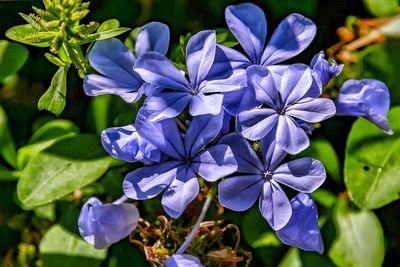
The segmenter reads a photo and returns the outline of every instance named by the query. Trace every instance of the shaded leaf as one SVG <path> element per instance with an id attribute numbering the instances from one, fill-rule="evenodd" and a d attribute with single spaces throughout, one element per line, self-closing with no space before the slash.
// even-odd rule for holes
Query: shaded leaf
<path id="1" fill-rule="evenodd" d="M 300 253 L 298 248 L 293 247 L 291 248 L 290 248 L 282 260 L 279 264 L 278 267 L 302 267 L 303 265 L 300 258 Z"/>
<path id="2" fill-rule="evenodd" d="M 16 150 L 14 142 L 9 129 L 7 116 L 3 108 L 0 105 L 0 154 L 5 161 L 15 168 L 16 168 Z"/>
<path id="3" fill-rule="evenodd" d="M 100 266 L 101 262 L 106 258 L 107 250 L 97 250 L 81 238 L 69 232 L 59 225 L 53 225 L 43 237 L 40 244 L 40 251 L 43 257 L 44 262 L 46 267 L 54 267 L 87 266 Z"/>
<path id="4" fill-rule="evenodd" d="M 27 49 L 22 45 L 4 40 L 0 40 L 0 81 L 4 80 L 8 76 L 17 72 L 25 63 L 28 57 L 29 53 Z"/>
<path id="5" fill-rule="evenodd" d="M 76 136 L 66 139 L 35 155 L 28 163 L 22 172 L 17 188 L 18 197 L 25 206 L 30 207 L 37 206 L 49 203 L 78 189 L 93 182 L 103 175 L 107 170 L 112 162 L 112 158 L 104 155 L 103 149 L 96 136 L 88 135 L 76 135 Z"/>
<path id="6" fill-rule="evenodd" d="M 26 24 L 22 25 L 18 25 L 11 28 L 6 31 L 6 37 L 12 40 L 22 43 L 39 47 L 46 47 L 50 46 L 48 42 L 33 42 L 26 39 L 27 38 L 31 36 L 33 34 L 38 32 L 37 30 L 33 28 L 30 24 Z"/>
<path id="7" fill-rule="evenodd" d="M 369 211 L 359 211 L 353 210 L 348 207 L 346 202 L 342 200 L 338 204 L 334 212 L 334 218 L 337 234 L 336 238 L 329 251 L 329 256 L 336 265 L 340 267 L 378 267 L 382 266 L 384 255 L 384 237 L 382 228 L 380 222 L 373 212 Z"/>
<path id="8" fill-rule="evenodd" d="M 399 1 L 397 0 L 363 0 L 364 5 L 368 12 L 372 15 L 376 17 L 386 17 L 391 16 L 397 13 L 397 10 L 399 5 Z"/>

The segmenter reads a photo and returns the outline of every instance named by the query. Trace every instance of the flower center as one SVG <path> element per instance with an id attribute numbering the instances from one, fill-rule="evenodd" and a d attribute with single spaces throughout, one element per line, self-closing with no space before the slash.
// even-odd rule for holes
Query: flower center
<path id="1" fill-rule="evenodd" d="M 272 179 L 273 174 L 272 171 L 266 170 L 268 171 L 266 171 L 262 173 L 264 178 L 264 179 L 268 181 Z"/>

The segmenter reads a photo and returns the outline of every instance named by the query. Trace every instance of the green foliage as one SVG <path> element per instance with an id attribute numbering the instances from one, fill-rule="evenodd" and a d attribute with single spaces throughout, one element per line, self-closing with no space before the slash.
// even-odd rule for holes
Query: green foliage
<path id="1" fill-rule="evenodd" d="M 381 225 L 377 217 L 370 211 L 358 211 L 351 209 L 345 201 L 341 200 L 337 205 L 334 212 L 334 218 L 337 234 L 336 238 L 329 251 L 329 256 L 338 267 L 377 267 L 382 266 L 384 255 L 384 237 Z"/>
<path id="2" fill-rule="evenodd" d="M 45 266 L 50 267 L 90 266 L 100 266 L 101 262 L 106 258 L 107 250 L 97 250 L 77 236 L 64 229 L 61 225 L 54 225 L 46 233 L 40 243 L 40 251 L 42 255 Z"/>
<path id="3" fill-rule="evenodd" d="M 400 180 L 397 178 L 400 171 L 400 124 L 399 118 L 400 114 L 400 107 L 396 107 L 391 109 L 388 116 L 392 128 L 396 133 L 392 136 L 386 135 L 376 126 L 362 118 L 358 119 L 354 124 L 349 135 L 346 148 L 346 154 L 344 167 L 345 181 L 346 186 L 352 199 L 360 208 L 367 209 L 373 209 L 381 207 L 395 200 L 399 199 L 400 185 Z"/>
<path id="4" fill-rule="evenodd" d="M 27 49 L 21 45 L 4 40 L 0 40 L 0 81 L 2 81 L 8 76 L 17 72 L 23 66 L 26 61 L 28 57 L 29 53 Z"/>
<path id="5" fill-rule="evenodd" d="M 289 249 L 289 250 L 286 254 L 282 260 L 279 264 L 278 267 L 302 267 L 303 265 L 301 261 L 299 249 L 294 247 L 293 247 Z"/>
<path id="6" fill-rule="evenodd" d="M 15 145 L 10 132 L 8 124 L 8 119 L 6 114 L 2 107 L 0 105 L 0 154 L 3 159 L 9 164 L 14 167 L 16 167 L 16 150 Z"/>
<path id="7" fill-rule="evenodd" d="M 50 46 L 48 41 L 43 41 L 43 39 L 40 41 L 27 38 L 38 31 L 30 24 L 25 24 L 23 25 L 18 25 L 11 28 L 7 30 L 6 34 L 6 37 L 12 40 L 22 43 L 39 47 L 48 47 Z"/>
<path id="8" fill-rule="evenodd" d="M 384 17 L 391 16 L 397 13 L 399 2 L 398 0 L 363 0 L 364 5 L 368 12 L 372 15 L 376 17 Z"/>
<path id="9" fill-rule="evenodd" d="M 67 80 L 67 73 L 70 65 L 60 67 L 53 77 L 49 88 L 45 93 L 40 99 L 38 103 L 38 108 L 41 110 L 45 109 L 53 113 L 58 116 L 59 116 L 64 109 L 66 102 Z"/>
<path id="10" fill-rule="evenodd" d="M 321 161 L 326 169 L 327 175 L 331 178 L 337 183 L 341 184 L 341 170 L 338 158 L 336 152 L 331 144 L 325 139 L 319 138 L 321 139 L 316 139 L 311 141 L 309 147 L 304 151 L 295 156 L 298 158 L 307 157 L 312 157 Z"/>
<path id="11" fill-rule="evenodd" d="M 103 149 L 99 143 L 97 136 L 87 135 L 76 135 L 72 137 L 61 141 L 53 145 L 47 149 L 36 154 L 28 163 L 22 172 L 17 188 L 18 197 L 26 207 L 30 207 L 42 205 L 58 199 L 96 180 L 104 174 L 111 164 L 111 158 L 105 155 Z"/>

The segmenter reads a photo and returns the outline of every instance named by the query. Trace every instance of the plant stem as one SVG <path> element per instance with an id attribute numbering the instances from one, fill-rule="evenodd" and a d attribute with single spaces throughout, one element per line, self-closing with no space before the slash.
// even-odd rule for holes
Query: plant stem
<path id="1" fill-rule="evenodd" d="M 214 196 L 214 191 L 215 190 L 211 189 L 208 194 L 205 202 L 201 212 L 193 228 L 182 245 L 181 246 L 177 251 L 176 254 L 181 254 L 187 249 L 194 237 L 200 225 L 203 220 L 208 209 Z"/>
<path id="2" fill-rule="evenodd" d="M 122 196 L 118 199 L 112 202 L 112 204 L 121 204 L 125 202 L 127 199 L 128 201 L 128 197 L 125 195 Z"/>

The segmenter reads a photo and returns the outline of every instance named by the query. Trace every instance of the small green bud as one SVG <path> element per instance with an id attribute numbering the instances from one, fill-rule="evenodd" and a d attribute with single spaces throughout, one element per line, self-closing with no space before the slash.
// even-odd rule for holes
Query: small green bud
<path id="1" fill-rule="evenodd" d="M 71 21 L 75 22 L 79 21 L 84 18 L 84 17 L 88 15 L 89 11 L 90 10 L 85 10 L 81 11 L 78 11 L 72 14 L 71 17 Z"/>
<path id="2" fill-rule="evenodd" d="M 51 48 L 51 52 L 55 53 L 56 52 L 61 48 L 65 38 L 65 34 L 63 30 L 59 32 L 58 32 L 54 39 L 52 41 Z"/>
<path id="3" fill-rule="evenodd" d="M 61 23 L 59 20 L 54 20 L 47 22 L 45 25 L 46 28 L 49 29 L 54 29 L 59 27 Z"/>
<path id="4" fill-rule="evenodd" d="M 49 53 L 45 53 L 45 57 L 52 63 L 57 66 L 61 67 L 66 65 L 60 58 L 54 55 Z"/>
<path id="5" fill-rule="evenodd" d="M 26 41 L 29 42 L 35 43 L 46 42 L 50 41 L 54 38 L 56 33 L 54 32 L 36 32 L 38 33 L 34 33 L 25 38 Z"/>
<path id="6" fill-rule="evenodd" d="M 76 27 L 73 29 L 75 32 L 79 32 L 80 34 L 85 35 L 89 34 L 93 32 L 98 28 L 100 24 L 97 22 L 96 22 L 93 21 L 88 24 L 84 25 L 80 25 Z"/>
<path id="7" fill-rule="evenodd" d="M 38 8 L 37 8 L 33 6 L 32 7 L 32 8 L 35 12 L 38 15 L 43 19 L 47 21 L 54 20 L 55 20 L 58 18 L 49 12 Z"/>

